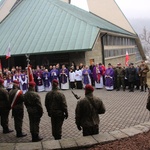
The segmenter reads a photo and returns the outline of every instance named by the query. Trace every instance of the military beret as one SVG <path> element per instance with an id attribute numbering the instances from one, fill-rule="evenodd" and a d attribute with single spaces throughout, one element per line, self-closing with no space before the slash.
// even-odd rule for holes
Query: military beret
<path id="1" fill-rule="evenodd" d="M 55 79 L 51 82 L 56 83 L 58 84 L 58 80 Z"/>
<path id="2" fill-rule="evenodd" d="M 85 90 L 88 91 L 86 90 L 93 92 L 94 90 L 94 88 L 90 85 L 89 84 L 85 86 Z"/>
<path id="3" fill-rule="evenodd" d="M 2 79 L 0 79 L 0 83 L 4 83 L 4 80 Z"/>
<path id="4" fill-rule="evenodd" d="M 18 84 L 19 84 L 19 81 L 15 80 L 14 79 L 13 83 Z"/>
<path id="5" fill-rule="evenodd" d="M 34 81 L 30 81 L 29 83 L 29 87 L 30 86 L 34 87 L 36 84 Z"/>

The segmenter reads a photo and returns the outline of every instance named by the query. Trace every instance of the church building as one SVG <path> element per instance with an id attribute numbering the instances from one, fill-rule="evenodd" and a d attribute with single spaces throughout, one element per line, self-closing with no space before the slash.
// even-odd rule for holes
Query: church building
<path id="1" fill-rule="evenodd" d="M 44 64 L 45 60 L 49 60 L 47 66 L 51 64 L 52 65 L 57 63 L 64 64 L 68 66 L 73 62 L 77 64 L 82 63 L 88 65 L 93 61 L 96 63 L 102 63 L 106 65 L 110 63 L 115 66 L 118 62 L 125 65 L 125 60 L 126 52 L 128 52 L 130 59 L 130 61 L 138 64 L 142 60 L 146 58 L 138 36 L 125 17 L 117 5 L 114 0 L 87 0 L 87 4 L 89 11 L 84 10 L 72 4 L 71 0 L 11 0 L 11 2 L 14 1 L 9 8 L 9 13 L 1 13 L 7 8 L 6 4 L 9 0 L 5 0 L 5 3 L 0 2 L 0 14 L 4 14 L 1 16 L 0 29 L 0 58 L 2 61 L 4 68 L 8 66 L 8 60 L 4 59 L 9 48 L 11 55 L 9 59 L 9 67 L 20 65 L 26 68 L 26 56 L 29 56 L 30 62 L 33 67 Z"/>

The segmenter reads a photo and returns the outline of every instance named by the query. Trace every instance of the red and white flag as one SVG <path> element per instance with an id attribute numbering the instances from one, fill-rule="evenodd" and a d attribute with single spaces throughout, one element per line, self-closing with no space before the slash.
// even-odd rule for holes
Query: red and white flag
<path id="1" fill-rule="evenodd" d="M 27 70 L 28 78 L 28 82 L 34 81 L 34 79 L 32 69 L 30 65 L 29 64 Z"/>
<path id="2" fill-rule="evenodd" d="M 0 71 L 2 71 L 2 64 L 0 59 Z"/>
<path id="3" fill-rule="evenodd" d="M 11 53 L 10 44 L 9 44 L 6 55 L 6 59 L 7 59 L 11 57 Z"/>
<path id="4" fill-rule="evenodd" d="M 129 58 L 128 51 L 126 51 L 125 64 L 127 66 L 129 66 Z"/>

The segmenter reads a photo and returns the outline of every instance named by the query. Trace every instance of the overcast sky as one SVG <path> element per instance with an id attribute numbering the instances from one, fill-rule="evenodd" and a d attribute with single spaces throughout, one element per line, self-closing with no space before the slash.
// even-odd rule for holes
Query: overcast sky
<path id="1" fill-rule="evenodd" d="M 150 0 L 115 0 L 118 5 L 126 17 L 129 18 L 133 19 L 134 17 L 134 19 L 139 18 L 149 18 L 150 20 Z M 77 6 L 86 9 L 84 10 L 88 10 L 88 8 L 86 4 L 86 0 L 71 0 L 71 3 Z"/>
<path id="2" fill-rule="evenodd" d="M 149 18 L 150 20 L 150 0 L 115 0 L 118 5 L 127 18 Z"/>

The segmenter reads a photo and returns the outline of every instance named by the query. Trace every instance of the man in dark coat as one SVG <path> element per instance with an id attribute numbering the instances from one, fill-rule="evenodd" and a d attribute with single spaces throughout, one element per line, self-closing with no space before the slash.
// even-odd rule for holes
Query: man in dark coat
<path id="1" fill-rule="evenodd" d="M 133 63 L 130 63 L 129 66 L 129 68 L 127 68 L 126 73 L 126 77 L 128 81 L 129 85 L 129 92 L 134 92 L 134 87 L 136 76 L 136 70 L 133 65 Z"/>
<path id="2" fill-rule="evenodd" d="M 10 110 L 10 106 L 9 97 L 8 91 L 4 89 L 4 84 L 3 86 L 4 80 L 2 79 L 0 79 L 0 115 L 1 125 L 3 128 L 3 133 L 6 134 L 14 131 L 12 129 L 11 131 L 8 127 L 8 118 Z"/>
<path id="3" fill-rule="evenodd" d="M 12 115 L 14 118 L 14 124 L 16 132 L 16 136 L 19 137 L 23 137 L 27 135 L 28 134 L 23 133 L 22 130 L 23 119 L 24 113 L 24 106 L 23 104 L 24 100 L 23 92 L 24 91 L 20 90 L 19 86 L 19 83 L 16 79 L 14 82 L 13 80 L 13 87 L 9 93 L 9 100 L 11 105 L 12 111 Z"/>
<path id="4" fill-rule="evenodd" d="M 86 85 L 85 88 L 85 97 L 79 100 L 76 107 L 75 114 L 75 119 L 77 127 L 80 131 L 82 128 L 83 132 L 83 136 L 85 136 L 97 134 L 99 133 L 99 122 L 100 122 L 99 118 L 99 114 L 104 114 L 105 112 L 105 107 L 101 99 L 97 97 L 93 96 L 93 94 L 94 88 L 90 85 Z"/>
<path id="5" fill-rule="evenodd" d="M 52 91 L 48 92 L 46 95 L 45 100 L 45 104 L 48 114 L 49 117 L 51 117 L 52 131 L 52 135 L 54 136 L 55 140 L 57 140 L 61 139 L 62 133 L 62 127 L 64 119 L 64 118 L 66 119 L 68 118 L 68 114 L 67 105 L 66 99 L 64 94 L 59 92 L 58 89 L 58 80 L 54 79 L 52 82 Z"/>
<path id="6" fill-rule="evenodd" d="M 28 112 L 29 118 L 30 128 L 30 132 L 32 136 L 32 142 L 37 142 L 42 140 L 42 139 L 39 135 L 39 126 L 41 118 L 43 114 L 43 110 L 40 97 L 35 91 L 35 84 L 36 86 L 35 82 L 31 81 L 30 83 L 29 81 L 29 87 L 27 92 L 25 93 L 24 98 L 24 102 Z"/>

